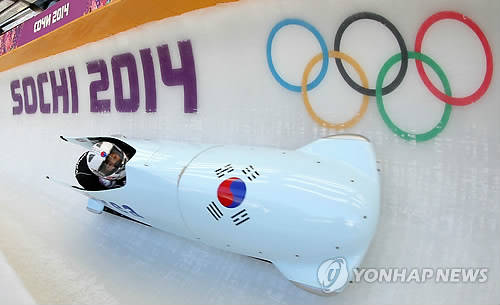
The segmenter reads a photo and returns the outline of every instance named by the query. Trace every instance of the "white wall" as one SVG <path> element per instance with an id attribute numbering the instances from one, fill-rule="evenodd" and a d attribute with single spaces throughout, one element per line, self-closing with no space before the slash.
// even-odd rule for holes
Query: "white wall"
<path id="1" fill-rule="evenodd" d="M 296 148 L 322 136 L 338 132 L 318 125 L 306 112 L 301 94 L 284 89 L 272 76 L 266 60 L 266 43 L 272 27 L 286 18 L 298 18 L 312 24 L 321 34 L 330 50 L 339 25 L 350 15 L 363 11 L 378 13 L 392 22 L 401 33 L 409 50 L 413 51 L 417 32 L 423 21 L 436 12 L 447 10 L 463 13 L 480 26 L 490 44 L 496 69 L 500 1 L 442 1 L 253 0 L 223 5 L 148 24 L 95 43 L 0 73 L 0 136 L 4 141 L 0 164 L 3 176 L 0 189 L 7 194 L 20 190 L 29 190 L 2 200 L 3 218 L 12 220 L 0 224 L 0 250 L 13 243 L 7 232 L 27 218 L 31 220 L 17 237 L 24 236 L 20 243 L 29 243 L 31 234 L 41 229 L 54 239 L 74 240 L 73 229 L 83 232 L 98 221 L 84 214 L 84 199 L 43 181 L 46 174 L 73 182 L 73 166 L 82 150 L 58 140 L 58 135 L 97 135 L 121 133 L 131 137 L 165 138 L 182 141 L 246 144 Z M 382 183 L 382 201 L 380 226 L 363 266 L 437 267 L 484 266 L 490 269 L 488 282 L 484 284 L 358 284 L 334 298 L 318 298 L 298 290 L 273 270 L 236 257 L 160 234 L 133 227 L 125 227 L 135 238 L 119 238 L 119 229 L 103 240 L 112 243 L 117 237 L 122 244 L 109 249 L 114 257 L 126 256 L 128 263 L 136 262 L 142 266 L 118 272 L 115 261 L 106 261 L 104 274 L 65 246 L 56 247 L 56 254 L 88 268 L 109 294 L 95 293 L 97 300 L 127 300 L 116 287 L 132 283 L 142 288 L 124 296 L 141 299 L 146 293 L 167 302 L 157 282 L 168 282 L 170 301 L 203 302 L 211 292 L 210 302 L 306 302 L 329 303 L 343 302 L 420 303 L 498 303 L 499 260 L 500 171 L 499 90 L 495 71 L 490 87 L 478 101 L 467 106 L 453 108 L 448 124 L 436 138 L 423 142 L 406 141 L 394 135 L 381 119 L 374 96 L 370 98 L 367 112 L 355 127 L 339 132 L 360 133 L 373 140 L 380 163 Z M 446 20 L 431 26 L 424 39 L 423 52 L 433 58 L 446 73 L 454 96 L 468 96 L 479 87 L 486 71 L 486 59 L 479 40 L 469 28 L 459 22 Z M 10 82 L 73 65 L 78 85 L 79 113 L 74 113 L 54 113 L 14 114 Z M 111 112 L 93 114 L 90 110 L 89 84 L 97 78 L 87 73 L 87 62 L 104 59 L 111 74 L 111 57 L 131 51 L 138 64 L 140 104 L 136 113 L 119 113 L 114 106 L 113 82 L 110 77 L 110 89 L 98 97 L 112 99 Z M 391 94 L 384 97 L 385 108 L 395 123 L 411 132 L 423 132 L 433 127 L 439 120 L 445 104 L 432 95 L 421 82 L 414 61 L 410 59 L 403 83 Z M 374 87 L 378 72 L 386 59 L 400 51 L 389 30 L 375 22 L 363 20 L 350 26 L 342 39 L 341 50 L 356 59 L 367 73 L 370 87 Z M 287 26 L 279 31 L 273 43 L 272 54 L 275 66 L 285 80 L 299 85 L 306 63 L 321 50 L 313 35 L 300 26 Z M 339 75 L 335 62 L 331 59 L 326 76 L 317 88 L 309 92 L 313 107 L 326 120 L 338 122 L 354 115 L 361 104 L 362 96 L 349 87 Z M 166 86 L 162 84 L 156 47 L 165 43 L 169 45 L 175 67 L 181 66 L 176 42 L 190 39 L 195 63 L 198 113 L 183 113 L 183 86 Z M 155 65 L 157 98 L 157 112 L 146 113 L 144 81 L 139 49 L 151 48 Z M 206 289 L 184 300 L 181 296 L 193 293 L 174 276 L 191 272 L 190 264 L 206 265 L 222 256 L 229 266 L 223 274 L 201 268 L 198 280 L 186 276 L 185 282 L 193 281 Z M 51 301 L 56 293 L 47 293 L 42 274 L 37 281 L 20 262 L 13 264 L 37 301 Z M 167 249 L 159 243 L 172 243 L 176 253 L 181 252 L 191 263 L 169 256 L 169 267 L 157 267 Z M 102 244 L 89 237 L 78 250 L 91 249 Z M 142 260 L 141 246 L 162 252 Z M 50 215 L 65 216 L 79 218 L 76 223 L 51 219 Z M 41 249 L 49 246 L 43 234 L 36 234 Z M 100 223 L 91 232 L 97 236 L 108 228 Z M 9 261 L 15 261 L 16 250 L 3 250 Z M 145 272 L 155 288 L 139 283 Z M 48 82 L 44 90 L 47 103 L 53 103 Z M 230 282 L 231 289 L 218 291 L 220 281 Z M 61 300 L 70 302 L 75 293 L 62 294 Z M 63 285 L 67 278 L 61 275 L 58 285 Z M 157 268 L 169 274 L 155 273 Z M 208 277 L 208 284 L 199 282 Z"/>

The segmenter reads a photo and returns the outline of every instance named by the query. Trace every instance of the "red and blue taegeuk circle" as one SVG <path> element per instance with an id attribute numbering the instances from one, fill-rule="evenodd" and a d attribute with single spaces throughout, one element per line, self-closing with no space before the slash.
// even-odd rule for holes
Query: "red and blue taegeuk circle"
<path id="1" fill-rule="evenodd" d="M 246 186 L 244 182 L 240 179 L 236 177 L 232 177 L 223 181 L 219 186 L 217 192 L 218 199 L 220 203 L 224 206 L 228 208 L 235 208 L 239 206 L 243 201 L 245 197 L 246 193 Z"/>

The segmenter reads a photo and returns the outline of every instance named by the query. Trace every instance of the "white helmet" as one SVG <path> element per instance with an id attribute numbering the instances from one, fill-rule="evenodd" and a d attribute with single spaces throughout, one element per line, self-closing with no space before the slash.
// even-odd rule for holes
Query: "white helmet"
<path id="1" fill-rule="evenodd" d="M 128 160 L 126 156 L 118 146 L 109 142 L 99 142 L 94 145 L 87 155 L 87 163 L 90 170 L 97 176 L 110 180 L 117 180 L 125 177 L 125 165 Z"/>

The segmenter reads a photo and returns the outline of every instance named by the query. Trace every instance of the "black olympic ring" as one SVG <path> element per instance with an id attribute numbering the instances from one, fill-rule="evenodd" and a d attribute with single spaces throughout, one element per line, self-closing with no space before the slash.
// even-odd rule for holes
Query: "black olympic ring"
<path id="1" fill-rule="evenodd" d="M 356 21 L 363 19 L 370 19 L 379 22 L 388 28 L 396 38 L 400 48 L 402 56 L 400 69 L 395 79 L 388 85 L 382 89 L 382 95 L 385 95 L 391 92 L 397 88 L 403 80 L 407 71 L 408 63 L 408 53 L 406 45 L 402 36 L 395 26 L 383 16 L 369 12 L 360 12 L 349 17 L 344 20 L 337 31 L 334 42 L 334 50 L 339 52 L 341 39 L 348 26 Z M 344 67 L 340 58 L 336 58 L 335 60 L 339 71 L 343 78 L 351 88 L 362 94 L 372 96 L 376 96 L 376 90 L 363 87 L 358 84 L 349 76 Z"/>

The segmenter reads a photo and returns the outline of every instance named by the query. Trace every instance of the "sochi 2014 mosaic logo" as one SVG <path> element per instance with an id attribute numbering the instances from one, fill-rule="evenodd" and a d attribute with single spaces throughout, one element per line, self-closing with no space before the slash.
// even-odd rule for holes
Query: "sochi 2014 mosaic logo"
<path id="1" fill-rule="evenodd" d="M 366 112 L 370 96 L 375 96 L 379 112 L 386 125 L 396 134 L 405 140 L 424 141 L 431 139 L 439 134 L 446 126 L 453 106 L 466 106 L 479 100 L 488 89 L 491 82 L 493 71 L 493 58 L 491 48 L 485 35 L 476 23 L 469 18 L 459 13 L 450 11 L 444 11 L 435 14 L 425 20 L 418 31 L 415 42 L 415 51 L 408 51 L 404 39 L 396 27 L 388 20 L 382 16 L 371 12 L 363 12 L 352 15 L 343 21 L 336 33 L 333 50 L 329 50 L 324 39 L 314 26 L 300 19 L 285 19 L 274 26 L 269 34 L 267 42 L 267 60 L 270 71 L 278 83 L 286 89 L 296 92 L 301 92 L 305 106 L 310 116 L 321 126 L 333 129 L 347 129 L 357 124 Z M 421 52 L 423 39 L 428 29 L 437 22 L 446 19 L 455 20 L 461 22 L 470 28 L 478 37 L 483 47 L 486 58 L 486 72 L 480 87 L 471 95 L 463 97 L 456 97 L 452 95 L 449 82 L 443 70 L 436 61 Z M 417 135 L 403 130 L 391 120 L 384 107 L 383 96 L 393 91 L 400 85 L 406 74 L 409 59 L 414 59 L 420 78 L 433 95 L 446 104 L 442 117 L 436 126 L 429 131 Z M 378 75 L 374 89 L 368 87 L 368 80 L 364 71 L 354 58 L 340 51 L 341 40 L 344 33 L 351 24 L 361 19 L 368 19 L 376 21 L 387 27 L 395 37 L 401 52 L 390 57 L 383 65 Z M 274 37 L 280 29 L 289 25 L 295 25 L 302 26 L 313 34 L 321 46 L 321 53 L 311 59 L 304 70 L 301 85 L 293 85 L 284 80 L 277 72 L 273 63 L 271 52 Z M 329 58 L 334 58 L 338 69 L 342 77 L 351 88 L 363 95 L 363 101 L 357 114 L 348 121 L 340 123 L 331 123 L 320 117 L 314 110 L 309 101 L 308 92 L 318 86 L 325 76 L 329 66 Z M 444 88 L 444 92 L 440 91 L 431 81 L 423 68 L 423 63 L 429 66 L 438 76 Z M 401 61 L 400 69 L 395 79 L 388 86 L 383 87 L 384 80 L 390 68 Z M 355 82 L 346 71 L 343 62 L 350 64 L 360 76 L 361 84 Z M 321 70 L 315 79 L 308 83 L 309 75 L 314 66 L 321 61 Z"/>

